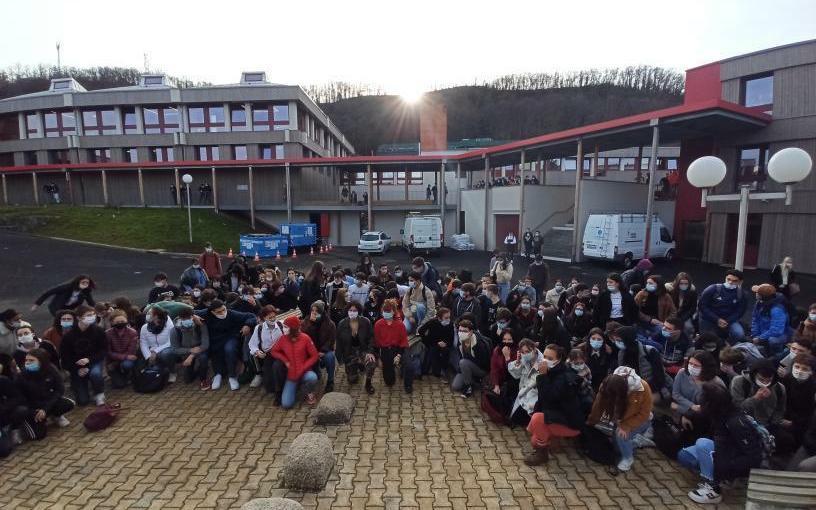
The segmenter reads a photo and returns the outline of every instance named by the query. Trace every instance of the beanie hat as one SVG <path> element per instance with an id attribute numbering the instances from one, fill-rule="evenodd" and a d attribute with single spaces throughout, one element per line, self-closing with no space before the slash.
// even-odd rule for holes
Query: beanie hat
<path id="1" fill-rule="evenodd" d="M 300 319 L 296 316 L 289 316 L 291 317 L 287 317 L 284 321 L 284 325 L 292 329 L 300 329 L 301 323 Z"/>
<path id="2" fill-rule="evenodd" d="M 751 290 L 755 293 L 760 295 L 761 297 L 766 298 L 773 297 L 776 293 L 776 289 L 773 285 L 765 283 L 766 284 L 756 285 L 752 286 Z"/>
<path id="3" fill-rule="evenodd" d="M 647 258 L 638 261 L 636 265 L 636 269 L 643 271 L 647 270 L 651 270 L 653 267 L 653 263 Z"/>
<path id="4" fill-rule="evenodd" d="M 325 313 L 326 305 L 324 301 L 320 300 L 317 300 L 312 303 L 311 308 L 315 309 L 319 312 L 317 313 L 323 314 Z"/>

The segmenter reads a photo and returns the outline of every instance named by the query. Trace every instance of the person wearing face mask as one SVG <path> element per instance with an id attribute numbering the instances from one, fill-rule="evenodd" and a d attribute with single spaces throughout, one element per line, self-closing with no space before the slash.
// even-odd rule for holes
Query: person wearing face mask
<path id="1" fill-rule="evenodd" d="M 652 346 L 643 344 L 636 339 L 636 329 L 631 326 L 623 326 L 616 330 L 608 329 L 607 334 L 618 350 L 617 363 L 618 367 L 629 367 L 648 384 L 655 393 L 655 398 L 662 398 L 668 400 L 670 396 L 670 390 L 667 384 L 668 380 L 662 362 L 660 352 Z"/>
<path id="2" fill-rule="evenodd" d="M 813 376 L 814 367 L 816 367 L 816 358 L 805 353 L 795 355 L 792 365 L 791 373 L 783 377 L 781 381 L 786 391 L 786 400 L 785 415 L 776 431 L 776 452 L 780 454 L 791 453 L 801 445 L 810 420 L 816 410 L 816 380 Z"/>
<path id="3" fill-rule="evenodd" d="M 496 322 L 490 325 L 489 335 L 483 335 L 489 343 L 491 347 L 499 344 L 501 340 L 502 331 L 508 330 L 512 331 L 514 338 L 519 339 L 524 337 L 523 331 L 516 316 L 507 308 L 499 308 L 496 313 Z"/>
<path id="4" fill-rule="evenodd" d="M 485 320 L 485 314 L 475 296 L 476 290 L 475 286 L 471 283 L 466 283 L 461 286 L 462 293 L 460 297 L 456 300 L 455 305 L 452 311 L 452 315 L 454 320 L 461 318 L 464 314 L 468 313 L 474 316 L 476 320 L 480 322 Z M 495 290 L 499 290 L 497 286 Z"/>
<path id="5" fill-rule="evenodd" d="M 752 290 L 756 296 L 756 302 L 751 321 L 751 335 L 753 343 L 758 346 L 766 347 L 771 355 L 778 355 L 784 350 L 790 336 L 788 324 L 789 319 L 786 299 L 782 294 L 777 292 L 774 286 L 769 284 L 752 286 Z"/>
<path id="6" fill-rule="evenodd" d="M 107 348 L 107 340 L 104 331 L 96 324 L 97 318 L 94 309 L 88 306 L 82 305 L 76 309 L 77 321 L 77 327 L 70 330 L 66 333 L 60 346 L 60 356 L 63 366 L 70 374 L 72 389 L 75 395 L 77 404 L 81 406 L 87 405 L 90 401 L 89 384 L 93 393 L 97 405 L 105 405 L 103 369 Z"/>
<path id="7" fill-rule="evenodd" d="M 180 283 L 179 288 L 183 291 L 190 291 L 197 285 L 204 287 L 208 286 L 209 282 L 209 278 L 204 270 L 201 266 L 197 257 L 191 260 L 191 265 L 183 271 L 180 277 Z"/>
<path id="8" fill-rule="evenodd" d="M 207 276 L 210 280 L 220 279 L 223 273 L 220 254 L 214 250 L 211 243 L 207 242 L 204 247 L 204 251 L 199 255 L 198 260 L 200 266 L 205 272 Z"/>
<path id="9" fill-rule="evenodd" d="M 537 317 L 537 311 L 533 306 L 533 301 L 528 297 L 524 295 L 515 311 L 514 317 L 519 328 L 523 336 L 530 336 Z"/>
<path id="10" fill-rule="evenodd" d="M 64 396 L 65 390 L 62 377 L 58 370 L 50 363 L 48 353 L 39 348 L 27 353 L 21 372 L 15 381 L 24 403 L 23 411 L 29 424 L 42 424 L 48 418 L 54 418 L 59 427 L 67 427 L 70 423 L 65 414 L 72 410 L 76 405 L 73 401 Z M 33 426 L 23 427 L 29 429 L 29 438 L 34 439 Z"/>
<path id="11" fill-rule="evenodd" d="M 698 302 L 699 332 L 712 331 L 723 337 L 727 337 L 731 345 L 744 341 L 745 333 L 740 321 L 745 313 L 747 306 L 747 299 L 741 287 L 743 279 L 743 272 L 729 269 L 726 273 L 726 279 L 725 283 L 709 285 L 701 294 Z"/>
<path id="12" fill-rule="evenodd" d="M 582 409 L 588 414 L 594 399 L 594 392 L 592 382 L 592 374 L 591 370 L 587 364 L 584 352 L 581 348 L 576 347 L 570 350 L 565 364 L 574 371 L 579 378 L 579 393 Z"/>
<path id="13" fill-rule="evenodd" d="M 418 328 L 417 334 L 421 336 L 426 348 L 426 354 L 422 364 L 422 375 L 432 374 L 437 377 L 441 377 L 443 369 L 447 367 L 450 354 L 450 350 L 453 343 L 454 329 L 451 318 L 451 311 L 444 307 L 437 309 L 437 316 L 427 321 Z"/>
<path id="14" fill-rule="evenodd" d="M 791 256 L 786 256 L 781 263 L 777 264 L 773 269 L 770 275 L 770 282 L 785 298 L 789 299 L 800 292 L 797 280 L 797 274 L 793 267 L 793 260 Z"/>
<path id="15" fill-rule="evenodd" d="M 668 282 L 664 285 L 677 311 L 676 316 L 683 322 L 686 335 L 692 337 L 694 332 L 693 318 L 697 310 L 698 295 L 697 290 L 693 283 L 690 275 L 685 272 L 679 272 L 676 276 L 673 282 Z"/>
<path id="16" fill-rule="evenodd" d="M 594 310 L 596 306 L 601 292 L 600 290 L 602 286 L 596 283 L 591 286 L 590 291 L 590 295 L 588 305 L 590 310 Z"/>
<path id="17" fill-rule="evenodd" d="M 662 322 L 675 315 L 676 311 L 673 302 L 667 292 L 660 276 L 651 274 L 647 279 L 644 289 L 636 293 L 634 300 L 638 310 L 638 335 L 640 340 L 658 348 L 662 347 L 661 334 Z"/>
<path id="18" fill-rule="evenodd" d="M 192 310 L 185 310 L 180 312 L 170 337 L 170 344 L 176 360 L 182 364 L 185 383 L 189 384 L 197 377 L 199 381 L 199 388 L 203 391 L 210 390 L 211 382 L 208 377 L 209 363 L 208 365 L 209 332 L 206 324 L 200 321 L 196 321 Z"/>
<path id="19" fill-rule="evenodd" d="M 719 351 L 719 365 L 718 376 L 730 389 L 732 380 L 743 372 L 746 366 L 746 359 L 743 351 L 727 346 Z"/>
<path id="20" fill-rule="evenodd" d="M 461 289 L 463 282 L 457 278 L 454 278 L 449 281 L 445 292 L 439 302 L 439 306 L 451 309 L 455 306 L 455 303 L 461 293 Z"/>
<path id="21" fill-rule="evenodd" d="M 660 351 L 663 364 L 667 373 L 672 376 L 678 373 L 682 368 L 683 361 L 687 352 L 691 348 L 691 343 L 683 330 L 683 324 L 679 318 L 673 316 L 664 320 L 662 324 L 659 336 L 654 340 L 648 343 L 656 348 Z"/>
<path id="22" fill-rule="evenodd" d="M 557 279 L 553 288 L 547 291 L 545 296 L 544 301 L 550 304 L 557 308 L 560 297 L 565 290 L 565 288 L 561 280 Z"/>
<path id="23" fill-rule="evenodd" d="M 587 336 L 594 325 L 592 315 L 588 309 L 588 305 L 582 301 L 577 301 L 573 307 L 571 312 L 567 315 L 564 321 L 564 326 L 574 342 Z"/>
<path id="24" fill-rule="evenodd" d="M 653 268 L 653 263 L 648 259 L 640 259 L 634 268 L 629 269 L 621 274 L 622 281 L 622 285 L 621 287 L 624 291 L 629 290 L 632 285 L 638 285 L 643 287 L 645 283 L 646 277 Z"/>
<path id="25" fill-rule="evenodd" d="M 778 380 L 773 360 L 763 358 L 755 361 L 751 366 L 749 370 L 734 378 L 731 383 L 730 391 L 735 404 L 755 418 L 757 422 L 766 427 L 771 434 L 775 434 L 775 429 L 779 427 L 784 419 L 787 399 L 785 388 Z"/>
<path id="26" fill-rule="evenodd" d="M 391 300 L 386 300 L 382 307 L 382 318 L 377 321 L 374 326 L 374 342 L 382 368 L 383 379 L 387 387 L 393 386 L 396 381 L 396 368 L 402 366 L 403 380 L 406 393 L 410 394 L 413 390 L 413 370 L 410 364 L 401 361 L 409 346 L 407 334 L 404 324 L 396 317 L 397 305 Z"/>
<path id="27" fill-rule="evenodd" d="M 490 275 L 494 280 L 499 289 L 499 294 L 500 298 L 503 302 L 507 301 L 513 274 L 513 266 L 512 259 L 503 254 L 499 254 L 496 258 L 496 262 L 491 266 Z"/>
<path id="28" fill-rule="evenodd" d="M 536 378 L 543 369 L 546 373 L 546 363 L 542 352 L 538 350 L 535 342 L 526 338 L 520 341 L 515 360 L 508 363 L 507 370 L 511 377 L 518 380 L 518 392 L 510 413 L 510 419 L 513 424 L 526 427 L 530 421 L 530 417 L 538 400 L 538 389 L 536 383 Z"/>
<path id="29" fill-rule="evenodd" d="M 418 273 L 411 273 L 408 280 L 409 286 L 409 290 L 402 299 L 402 309 L 406 331 L 410 334 L 427 321 L 435 317 L 436 313 L 436 304 L 434 293 L 423 284 L 421 275 Z"/>
<path id="30" fill-rule="evenodd" d="M 381 263 L 377 275 L 378 286 L 385 286 L 389 282 L 395 280 L 390 273 L 389 268 L 387 263 Z"/>
<path id="31" fill-rule="evenodd" d="M 509 374 L 508 368 L 509 364 L 517 359 L 518 346 L 510 330 L 505 330 L 501 336 L 501 343 L 493 349 L 491 356 L 489 375 L 492 389 L 487 395 L 489 407 L 498 415 L 494 421 L 503 425 L 509 424 L 509 418 L 519 390 L 519 381 Z M 481 407 L 485 408 L 484 399 Z"/>
<path id="32" fill-rule="evenodd" d="M 790 374 L 794 358 L 800 354 L 814 355 L 813 342 L 808 338 L 798 337 L 794 337 L 793 341 L 788 345 L 787 354 L 784 358 L 781 359 L 777 371 L 778 376 L 782 378 Z"/>
<path id="33" fill-rule="evenodd" d="M 572 346 L 570 335 L 557 315 L 557 311 L 554 307 L 546 305 L 539 306 L 538 317 L 532 331 L 532 339 L 537 342 L 540 348 L 552 343 L 560 345 L 566 353 Z"/>
<path id="34" fill-rule="evenodd" d="M 525 465 L 534 466 L 546 463 L 549 458 L 549 445 L 551 437 L 578 437 L 586 416 L 581 407 L 580 396 L 580 377 L 564 363 L 564 352 L 560 346 L 552 344 L 547 346 L 542 354 L 542 362 L 538 365 L 535 373 L 536 399 L 527 429 L 531 436 L 532 453 L 524 457 Z"/>
<path id="35" fill-rule="evenodd" d="M 623 281 L 620 275 L 616 273 L 611 273 L 607 276 L 606 283 L 606 289 L 602 291 L 598 297 L 597 303 L 593 310 L 594 319 L 594 323 L 600 327 L 605 327 L 608 322 L 614 321 L 624 325 L 634 325 L 638 318 L 638 310 L 635 304 L 634 299 L 627 291 L 622 291 L 623 287 Z"/>
<path id="36" fill-rule="evenodd" d="M 160 295 L 171 291 L 174 300 L 177 299 L 180 294 L 180 290 L 176 286 L 169 284 L 167 275 L 164 272 L 160 272 L 155 275 L 153 280 L 154 284 L 148 295 L 148 303 L 154 303 L 163 299 Z"/>
<path id="37" fill-rule="evenodd" d="M 520 300 L 527 296 L 531 303 L 536 303 L 537 301 L 538 294 L 536 290 L 533 286 L 532 278 L 529 274 L 522 278 L 518 283 L 510 292 L 516 292 L 519 296 Z"/>
<path id="38" fill-rule="evenodd" d="M 335 302 L 337 292 L 342 289 L 348 289 L 349 286 L 345 283 L 343 271 L 338 270 L 333 272 L 333 280 L 327 283 L 325 287 L 326 302 L 331 304 Z"/>
<path id="39" fill-rule="evenodd" d="M 816 345 L 816 303 L 809 305 L 807 317 L 802 321 L 800 323 L 796 330 L 795 336 L 798 338 L 806 338 Z"/>
<path id="40" fill-rule="evenodd" d="M 318 353 L 310 337 L 301 331 L 301 320 L 295 315 L 285 318 L 283 325 L 283 335 L 270 351 L 270 356 L 283 364 L 286 370 L 286 379 L 281 397 L 281 404 L 284 409 L 291 409 L 295 405 L 298 386 L 304 386 L 307 405 L 313 405 L 316 401 L 313 389 L 318 379 L 317 374 L 310 369 L 319 361 Z"/>
<path id="41" fill-rule="evenodd" d="M 319 374 L 319 367 L 325 367 L 327 374 L 327 380 L 324 393 L 328 393 L 333 391 L 336 366 L 335 346 L 337 333 L 335 325 L 327 314 L 326 306 L 323 301 L 319 300 L 311 304 L 309 316 L 302 322 L 301 330 L 312 339 L 319 354 L 319 365 L 312 368 L 314 372 Z"/>
<path id="42" fill-rule="evenodd" d="M 491 327 L 496 323 L 496 314 L 499 308 L 505 308 L 505 304 L 501 301 L 499 288 L 496 284 L 490 283 L 482 285 L 481 295 L 475 300 L 479 305 L 479 313 L 481 314 L 476 316 L 480 318 L 478 325 L 479 330 L 484 336 L 489 336 Z M 463 295 L 465 288 L 463 284 Z"/>
<path id="43" fill-rule="evenodd" d="M 139 341 L 139 333 L 129 326 L 127 316 L 123 311 L 117 310 L 110 315 L 111 327 L 105 333 L 107 344 L 107 372 L 111 379 L 112 387 L 119 389 L 124 388 L 129 382 L 138 359 Z"/>
<path id="44" fill-rule="evenodd" d="M 206 323 L 210 339 L 208 356 L 212 362 L 214 376 L 212 380 L 211 389 L 216 390 L 220 389 L 224 374 L 228 377 L 229 386 L 232 391 L 238 390 L 240 385 L 237 379 L 237 364 L 239 357 L 239 347 L 242 343 L 239 339 L 249 336 L 257 323 L 257 319 L 255 315 L 228 309 L 221 300 L 214 300 L 207 309 L 195 310 L 194 314 Z"/>
<path id="45" fill-rule="evenodd" d="M 685 436 L 688 444 L 707 434 L 705 420 L 701 418 L 701 400 L 702 388 L 705 383 L 712 383 L 717 384 L 726 389 L 725 383 L 717 375 L 717 363 L 714 357 L 706 351 L 695 351 L 689 358 L 686 366 L 677 373 L 673 383 L 671 409 L 675 414 L 675 419 L 681 417 L 681 424 L 686 431 Z"/>
<path id="46" fill-rule="evenodd" d="M 33 329 L 28 322 L 21 321 L 19 326 L 15 331 L 18 342 L 13 357 L 18 367 L 23 365 L 26 354 L 34 349 L 42 349 L 49 353 L 50 360 L 53 365 L 59 369 L 60 365 L 59 355 L 54 345 L 49 342 L 39 338 L 34 334 Z"/>
<path id="47" fill-rule="evenodd" d="M 373 330 L 370 320 L 363 315 L 363 309 L 358 303 L 349 303 L 347 310 L 347 316 L 339 322 L 337 329 L 337 336 L 336 355 L 338 362 L 345 365 L 346 378 L 350 385 L 355 385 L 359 382 L 360 374 L 365 373 L 365 388 L 368 394 L 374 394 L 372 382 L 373 375 L 376 368 L 376 357 L 374 353 L 373 336 Z"/>
<path id="48" fill-rule="evenodd" d="M 473 393 L 473 385 L 477 379 L 480 379 L 487 375 L 490 365 L 490 346 L 487 340 L 479 334 L 473 322 L 467 319 L 461 319 L 458 323 L 456 329 L 457 333 L 451 350 L 457 354 L 451 358 L 457 362 L 454 368 L 458 370 L 451 383 L 451 389 L 455 392 L 459 392 L 463 398 L 469 398 Z"/>
<path id="49" fill-rule="evenodd" d="M 532 285 L 536 292 L 537 296 L 544 296 L 548 288 L 549 278 L 549 266 L 543 261 L 539 249 L 536 253 L 533 260 L 528 269 L 528 273 L 531 279 Z"/>
<path id="50" fill-rule="evenodd" d="M 33 311 L 40 306 L 50 297 L 51 297 L 48 307 L 51 314 L 56 315 L 59 310 L 66 309 L 73 309 L 84 303 L 90 306 L 96 305 L 92 294 L 96 286 L 93 280 L 88 275 L 80 275 L 67 282 L 59 285 L 48 290 L 38 297 L 31 309 Z"/>
<path id="51" fill-rule="evenodd" d="M 60 310 L 54 317 L 51 325 L 41 336 L 42 339 L 47 341 L 54 345 L 58 351 L 62 340 L 65 333 L 75 326 L 76 320 L 75 312 L 72 310 Z"/>
<path id="52" fill-rule="evenodd" d="M 0 436 L 8 436 L 9 442 L 0 437 L 0 458 L 5 458 L 10 454 L 13 447 L 22 443 L 23 437 L 21 430 L 29 411 L 24 406 L 25 402 L 13 378 L 7 375 L 7 365 L 11 363 L 11 359 L 0 355 Z"/>
<path id="53" fill-rule="evenodd" d="M 349 286 L 348 291 L 349 301 L 363 305 L 371 289 L 367 281 L 367 275 L 359 271 L 355 276 L 355 283 Z"/>
<path id="54" fill-rule="evenodd" d="M 596 327 L 590 330 L 587 339 L 577 347 L 583 351 L 585 363 L 590 371 L 593 392 L 597 393 L 601 383 L 612 371 L 617 364 L 613 355 L 613 350 L 611 346 L 606 343 L 603 330 Z"/>
<path id="55" fill-rule="evenodd" d="M 169 372 L 168 382 L 172 383 L 176 381 L 175 363 L 176 359 L 171 343 L 171 335 L 174 329 L 173 322 L 161 308 L 155 308 L 150 310 L 150 318 L 142 327 L 140 331 L 140 349 L 145 362 L 150 365 L 158 365 Z"/>

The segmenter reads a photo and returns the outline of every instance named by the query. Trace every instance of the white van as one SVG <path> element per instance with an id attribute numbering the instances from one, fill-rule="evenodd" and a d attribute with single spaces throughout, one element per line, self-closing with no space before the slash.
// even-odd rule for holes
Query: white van
<path id="1" fill-rule="evenodd" d="M 429 252 L 433 250 L 439 250 L 444 244 L 442 218 L 438 215 L 429 215 L 411 214 L 405 217 L 404 227 L 400 232 L 402 239 L 402 244 L 412 257 L 415 252 L 422 251 Z"/>
<path id="2" fill-rule="evenodd" d="M 643 257 L 644 253 L 645 230 L 646 214 L 590 214 L 584 230 L 582 249 L 583 253 L 586 258 L 622 261 L 626 268 L 631 267 L 635 261 Z M 664 258 L 670 262 L 675 256 L 675 242 L 668 229 L 655 214 L 652 221 L 652 230 L 650 239 L 649 258 Z"/>

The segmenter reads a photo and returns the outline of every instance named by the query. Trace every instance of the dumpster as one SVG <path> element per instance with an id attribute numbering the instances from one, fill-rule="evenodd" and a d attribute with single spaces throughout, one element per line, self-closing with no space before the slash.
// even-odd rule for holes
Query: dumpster
<path id="1" fill-rule="evenodd" d="M 240 236 L 240 252 L 245 254 L 249 257 L 253 257 L 256 253 L 261 257 L 267 258 L 274 257 L 279 253 L 283 256 L 287 255 L 289 248 L 289 241 L 287 237 L 282 235 L 264 234 L 246 234 Z"/>
<path id="2" fill-rule="evenodd" d="M 317 244 L 317 225 L 314 223 L 307 223 L 303 224 L 280 224 L 280 232 L 282 236 L 287 236 L 289 240 L 289 245 L 296 248 L 314 246 Z"/>

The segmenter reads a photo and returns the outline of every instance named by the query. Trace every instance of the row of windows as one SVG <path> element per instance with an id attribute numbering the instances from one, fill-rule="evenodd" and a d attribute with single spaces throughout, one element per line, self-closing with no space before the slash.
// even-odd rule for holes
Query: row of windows
<path id="1" fill-rule="evenodd" d="M 247 147 L 243 145 L 230 146 L 230 156 L 222 158 L 219 146 L 196 146 L 197 161 L 216 161 L 224 159 L 241 160 L 248 160 Z M 150 147 L 148 150 L 150 162 L 171 162 L 176 160 L 173 147 Z M 280 144 L 259 145 L 259 158 L 266 160 L 284 159 L 284 146 Z M 87 161 L 94 163 L 104 163 L 112 161 L 111 153 L 112 149 L 108 148 L 100 148 L 98 149 L 87 149 Z M 48 151 L 48 164 L 71 164 L 70 157 L 68 149 Z M 123 151 L 121 161 L 132 163 L 139 162 L 138 150 L 134 148 L 114 149 Z M 33 151 L 24 152 L 24 165 L 38 165 L 37 154 Z"/>
<path id="2" fill-rule="evenodd" d="M 598 157 L 596 172 L 601 173 L 612 171 L 632 171 L 637 169 L 637 158 L 633 157 Z M 544 167 L 546 171 L 576 171 L 576 157 L 569 157 L 567 158 L 555 158 L 544 161 Z M 678 158 L 664 158 L 658 157 L 656 165 L 656 170 L 677 170 L 678 166 Z M 589 174 L 593 159 L 592 157 L 584 157 L 583 164 L 583 172 Z M 648 170 L 650 157 L 641 157 L 640 167 L 643 171 Z"/>
<path id="3" fill-rule="evenodd" d="M 423 184 L 423 172 L 410 172 L 400 171 L 396 172 L 390 171 L 374 171 L 372 174 L 372 185 L 406 185 L 406 174 L 408 177 L 408 185 Z M 341 185 L 366 185 L 366 172 L 352 172 L 348 173 L 344 173 L 341 180 Z"/>

